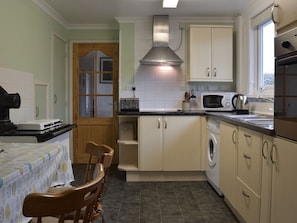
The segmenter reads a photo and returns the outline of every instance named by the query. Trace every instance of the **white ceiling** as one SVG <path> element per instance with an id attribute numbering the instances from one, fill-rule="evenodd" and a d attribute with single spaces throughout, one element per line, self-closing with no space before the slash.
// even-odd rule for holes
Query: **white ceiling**
<path id="1" fill-rule="evenodd" d="M 66 26 L 100 25 L 117 24 L 115 17 L 144 17 L 156 15 L 167 15 L 177 17 L 231 17 L 238 14 L 254 0 L 180 0 L 177 9 L 162 9 L 162 0 L 32 0 L 51 15 L 56 17 Z"/>

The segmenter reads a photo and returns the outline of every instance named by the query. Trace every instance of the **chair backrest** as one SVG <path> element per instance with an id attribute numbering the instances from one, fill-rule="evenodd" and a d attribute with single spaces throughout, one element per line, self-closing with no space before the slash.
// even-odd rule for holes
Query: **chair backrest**
<path id="1" fill-rule="evenodd" d="M 91 141 L 86 144 L 86 151 L 89 155 L 89 159 L 87 164 L 87 168 L 85 178 L 85 182 L 87 182 L 91 180 L 94 172 L 94 163 L 102 163 L 104 167 L 105 174 L 106 176 L 108 175 L 110 166 L 111 166 L 114 153 L 114 151 L 111 147 L 104 144 L 98 144 L 94 142 Z"/>
<path id="2" fill-rule="evenodd" d="M 59 218 L 59 223 L 65 221 L 65 216 L 70 213 L 74 213 L 75 217 L 72 222 L 78 222 L 78 220 L 82 218 L 81 214 L 83 213 L 83 223 L 87 223 L 91 222 L 94 207 L 96 206 L 97 199 L 101 189 L 102 183 L 104 179 L 104 169 L 102 164 L 98 163 L 97 165 L 99 170 L 97 175 L 94 179 L 83 185 L 76 187 L 70 187 L 66 190 L 59 193 L 32 193 L 26 196 L 24 200 L 23 207 L 23 212 L 24 216 L 29 217 L 37 217 L 39 222 L 41 223 L 43 217 L 52 216 Z"/>

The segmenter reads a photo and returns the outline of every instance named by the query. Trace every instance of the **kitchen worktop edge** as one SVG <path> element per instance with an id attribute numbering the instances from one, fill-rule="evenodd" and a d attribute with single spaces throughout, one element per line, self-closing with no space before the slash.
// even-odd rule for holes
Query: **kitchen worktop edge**
<path id="1" fill-rule="evenodd" d="M 176 115 L 181 116 L 191 116 L 195 115 L 200 116 L 206 116 L 215 118 L 221 121 L 222 121 L 235 125 L 247 128 L 261 133 L 266 135 L 275 136 L 275 132 L 274 129 L 271 129 L 265 128 L 255 125 L 243 122 L 237 119 L 233 119 L 229 116 L 235 113 L 233 112 L 213 112 L 201 110 L 196 110 L 186 111 L 178 110 L 174 111 L 170 110 L 168 111 L 164 110 L 160 111 L 159 110 L 157 111 L 136 111 L 118 112 L 118 116 L 155 116 L 159 115 L 176 116 Z"/>

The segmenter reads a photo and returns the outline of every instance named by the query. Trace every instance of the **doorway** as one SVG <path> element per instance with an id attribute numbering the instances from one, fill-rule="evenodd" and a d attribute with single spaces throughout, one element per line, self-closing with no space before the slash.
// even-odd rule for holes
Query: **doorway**
<path id="1" fill-rule="evenodd" d="M 75 43 L 73 46 L 73 121 L 77 126 L 73 133 L 73 137 L 74 163 L 87 163 L 88 156 L 85 152 L 85 146 L 87 142 L 91 140 L 99 144 L 105 143 L 115 149 L 115 161 L 117 161 L 118 153 L 117 144 L 118 126 L 117 113 L 118 91 L 118 76 L 119 58 L 118 43 Z"/>

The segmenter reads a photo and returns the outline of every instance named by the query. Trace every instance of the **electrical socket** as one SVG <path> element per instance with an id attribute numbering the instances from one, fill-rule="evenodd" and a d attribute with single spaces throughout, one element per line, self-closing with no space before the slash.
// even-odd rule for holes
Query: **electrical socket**
<path id="1" fill-rule="evenodd" d="M 137 90 L 136 89 L 135 85 L 127 85 L 127 89 L 133 91 Z"/>

